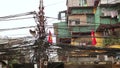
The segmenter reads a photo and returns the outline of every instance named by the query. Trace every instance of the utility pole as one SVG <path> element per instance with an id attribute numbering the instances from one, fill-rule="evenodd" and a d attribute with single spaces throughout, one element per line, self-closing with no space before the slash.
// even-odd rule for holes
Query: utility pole
<path id="1" fill-rule="evenodd" d="M 45 32 L 44 21 L 45 23 L 44 11 L 43 0 L 40 0 L 39 10 L 38 14 L 39 18 L 38 22 L 39 22 L 38 28 L 39 26 L 39 37 L 40 39 L 44 39 L 45 37 Z"/>
<path id="2" fill-rule="evenodd" d="M 46 37 L 45 28 L 44 24 L 45 26 L 45 20 L 46 22 L 44 15 L 44 11 L 43 0 L 40 0 L 39 8 L 38 17 L 38 21 L 39 23 L 37 25 L 38 31 L 37 35 L 38 33 L 38 39 L 36 41 L 37 46 L 38 46 L 36 50 L 35 50 L 37 54 L 36 61 L 37 59 L 38 68 L 47 68 L 47 64 L 48 58 L 46 51 L 47 48 L 45 47 L 47 46 L 46 43 L 45 39 Z"/>

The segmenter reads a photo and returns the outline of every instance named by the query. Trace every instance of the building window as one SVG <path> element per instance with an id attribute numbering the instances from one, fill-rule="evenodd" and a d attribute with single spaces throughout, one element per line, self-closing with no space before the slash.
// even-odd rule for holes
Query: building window
<path id="1" fill-rule="evenodd" d="M 87 15 L 87 23 L 93 24 L 95 20 L 94 15 Z"/>
<path id="2" fill-rule="evenodd" d="M 80 20 L 69 20 L 69 24 L 72 25 L 79 25 L 80 24 Z"/>
<path id="3" fill-rule="evenodd" d="M 75 23 L 76 25 L 80 24 L 80 20 L 76 20 Z"/>
<path id="4" fill-rule="evenodd" d="M 82 6 L 87 6 L 87 0 L 79 0 L 79 5 Z"/>

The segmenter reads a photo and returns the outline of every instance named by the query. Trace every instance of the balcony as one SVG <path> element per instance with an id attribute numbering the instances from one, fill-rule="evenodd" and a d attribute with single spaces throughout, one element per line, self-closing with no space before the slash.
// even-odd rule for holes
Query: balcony
<path id="1" fill-rule="evenodd" d="M 70 31 L 73 33 L 78 33 L 79 32 L 84 33 L 88 32 L 86 33 L 91 32 L 92 29 L 94 29 L 94 26 L 85 26 L 81 27 L 83 26 L 79 27 L 80 26 L 76 27 L 70 27 Z"/>
<path id="2" fill-rule="evenodd" d="M 75 8 L 71 9 L 71 14 L 94 14 L 94 12 L 93 8 L 82 8 L 80 9 Z"/>

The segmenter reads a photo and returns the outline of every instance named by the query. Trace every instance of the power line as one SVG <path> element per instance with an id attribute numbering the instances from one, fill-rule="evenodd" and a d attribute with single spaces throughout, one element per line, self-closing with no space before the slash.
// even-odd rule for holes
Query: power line
<path id="1" fill-rule="evenodd" d="M 35 18 L 33 17 L 23 17 L 25 18 L 21 18 L 9 19 L 0 19 L 0 21 L 6 21 L 17 20 L 28 19 Z"/>
<path id="2" fill-rule="evenodd" d="M 29 12 L 17 14 L 5 16 L 0 17 L 0 21 L 2 19 L 6 19 L 18 17 L 30 15 L 37 13 L 34 11 L 33 12 Z"/>
<path id="3" fill-rule="evenodd" d="M 28 27 L 24 27 L 12 28 L 0 29 L 0 32 L 3 31 L 15 30 L 28 28 L 35 28 L 37 26 L 26 26 Z"/>
<path id="4" fill-rule="evenodd" d="M 58 21 L 58 18 L 53 17 L 45 16 L 46 18 L 57 19 Z M 65 20 L 65 19 L 64 18 L 64 20 Z"/>
<path id="5" fill-rule="evenodd" d="M 38 26 L 25 26 L 27 27 L 23 27 L 11 28 L 0 29 L 0 32 L 4 31 L 15 30 L 23 29 L 30 28 L 34 28 Z M 47 28 L 51 28 L 52 26 L 53 29 L 52 25 L 44 25 L 48 27 Z M 50 27 L 50 26 L 51 26 L 51 27 Z"/>

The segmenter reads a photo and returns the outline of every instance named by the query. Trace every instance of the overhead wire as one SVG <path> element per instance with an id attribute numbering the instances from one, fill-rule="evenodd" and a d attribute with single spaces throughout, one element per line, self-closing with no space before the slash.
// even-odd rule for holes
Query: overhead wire
<path id="1" fill-rule="evenodd" d="M 35 28 L 37 26 L 27 26 L 23 27 L 11 28 L 0 29 L 0 32 L 3 31 L 15 30 L 22 29 L 31 28 Z M 53 26 L 51 25 L 45 25 L 47 29 L 48 28 L 53 28 Z"/>
<path id="2" fill-rule="evenodd" d="M 95 23 L 93 24 L 88 24 L 91 25 L 98 25 L 102 23 Z M 108 3 L 116 2 L 119 0 L 115 0 Z M 58 27 L 55 27 L 53 28 L 62 29 L 62 25 L 61 27 L 56 28 Z M 66 29 L 66 27 L 63 27 L 63 29 Z M 84 21 L 79 21 L 82 22 Z M 89 23 L 91 22 L 86 22 Z M 54 27 L 49 27 L 52 28 Z M 68 26 L 68 28 L 69 28 L 69 27 Z"/>
<path id="3" fill-rule="evenodd" d="M 29 19 L 33 18 L 35 17 L 23 17 L 25 18 L 21 18 L 9 19 L 1 19 L 0 21 L 6 21 L 17 20 Z"/>
<path id="4" fill-rule="evenodd" d="M 12 18 L 22 16 L 33 14 L 35 14 L 35 12 L 29 12 L 25 13 L 13 15 L 5 16 L 4 17 L 0 17 L 0 19 Z M 21 18 L 13 19 L 1 20 L 0 21 L 6 21 L 15 20 L 19 20 L 24 19 L 35 18 L 33 17 L 28 17 L 26 18 Z M 58 19 L 59 18 L 47 17 L 46 15 L 46 18 Z M 51 4 L 54 5 L 56 4 Z M 61 2 L 63 2 L 62 0 Z M 60 29 L 62 29 L 61 27 Z M 60 3 L 60 2 L 59 1 L 59 3 Z M 49 27 L 48 26 L 48 28 L 49 28 Z M 52 27 L 51 26 L 51 28 L 52 28 Z M 19 28 L 18 27 L 18 29 L 19 29 Z M 21 29 L 21 28 L 20 27 L 20 29 Z M 11 28 L 11 30 L 12 30 L 12 29 Z"/>
<path id="5" fill-rule="evenodd" d="M 61 28 L 61 27 L 60 26 L 60 28 Z"/>
<path id="6" fill-rule="evenodd" d="M 0 29 L 0 33 L 2 31 L 14 30 L 22 29 L 29 28 L 33 28 L 37 26 L 25 26 L 27 27 L 22 27 L 12 28 Z"/>
<path id="7" fill-rule="evenodd" d="M 7 21 L 14 20 L 18 20 L 16 19 L 2 20 L 4 19 L 13 18 L 23 16 L 34 14 L 36 14 L 36 12 L 34 11 L 30 12 L 28 12 L 19 14 L 11 15 L 0 17 L 0 21 Z M 45 6 L 46 7 L 54 5 L 61 3 L 63 3 L 64 0 L 59 2 L 58 2 Z M 23 19 L 25 19 L 24 17 Z M 50 18 L 50 17 L 49 16 L 49 18 Z M 21 17 L 21 19 L 22 19 L 22 18 Z M 27 19 L 27 18 L 26 17 L 26 19 Z M 54 19 L 55 19 L 55 18 L 54 17 Z M 57 19 L 57 18 L 56 17 L 56 19 Z"/>
<path id="8" fill-rule="evenodd" d="M 34 11 L 33 12 L 29 12 L 17 14 L 5 16 L 0 17 L 0 21 L 2 19 L 6 19 L 18 17 L 30 15 L 37 13 Z"/>
<path id="9" fill-rule="evenodd" d="M 6 21 L 15 20 L 28 19 L 28 17 L 26 18 L 21 18 L 11 19 L 7 19 L 9 18 L 13 18 L 18 16 L 20 15 L 13 15 L 15 16 L 11 15 L 10 16 L 0 17 L 1 18 L 0 21 Z M 17 28 L 5 29 L 3 30 L 13 30 L 27 28 L 25 27 L 19 27 L 21 28 Z M 33 18 L 33 17 L 32 16 L 32 18 Z"/>
<path id="10" fill-rule="evenodd" d="M 89 46 L 81 46 L 75 45 L 77 46 L 70 45 L 63 43 L 57 43 L 59 44 L 54 44 L 50 46 L 57 46 L 61 48 L 56 48 L 56 49 L 69 50 L 76 50 L 74 49 L 79 50 L 77 49 L 84 50 L 102 50 L 109 51 L 110 52 L 115 51 L 119 52 L 120 50 L 120 49 L 116 48 L 102 48 Z M 16 48 L 23 48 L 24 47 L 25 48 L 30 48 L 28 47 L 32 48 L 30 47 L 35 48 L 34 46 L 36 45 L 29 45 L 31 46 L 26 46 L 14 47 L 10 48 L 0 49 L 0 51 L 6 51 L 7 49 L 7 51 L 16 49 L 19 50 Z M 26 49 L 24 50 L 28 51 Z M 25 49 L 20 49 L 23 50 Z"/>
<path id="11" fill-rule="evenodd" d="M 58 18 L 53 17 L 45 16 L 46 18 L 57 19 L 58 21 Z"/>

